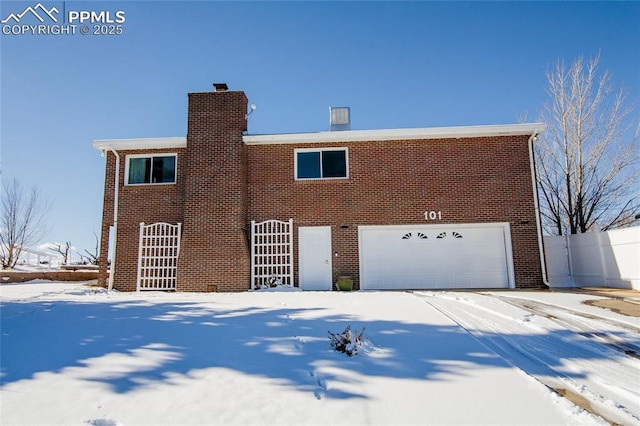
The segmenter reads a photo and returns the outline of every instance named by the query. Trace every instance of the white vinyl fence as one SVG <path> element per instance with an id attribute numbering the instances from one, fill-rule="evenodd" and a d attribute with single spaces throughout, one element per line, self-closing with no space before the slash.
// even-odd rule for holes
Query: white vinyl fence
<path id="1" fill-rule="evenodd" d="M 635 227 L 603 232 L 598 232 L 565 236 L 544 236 L 545 251 L 549 281 L 552 287 L 601 287 L 626 288 L 640 290 L 640 227 Z"/>
<path id="2" fill-rule="evenodd" d="M 51 253 L 22 246 L 21 253 L 18 259 L 17 266 L 24 265 L 51 268 L 57 268 L 64 263 L 61 255 Z"/>

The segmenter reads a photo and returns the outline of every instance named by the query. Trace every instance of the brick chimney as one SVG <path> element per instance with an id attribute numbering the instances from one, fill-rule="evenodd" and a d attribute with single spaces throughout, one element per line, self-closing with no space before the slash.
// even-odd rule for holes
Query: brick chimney
<path id="1" fill-rule="evenodd" d="M 184 197 L 184 217 L 182 242 L 178 268 L 178 291 L 241 291 L 249 288 L 250 274 L 250 263 L 248 241 L 246 233 L 247 213 L 247 152 L 241 136 L 246 129 L 247 98 L 242 91 L 229 91 L 225 83 L 214 83 L 215 91 L 204 93 L 189 93 L 188 98 L 188 119 Z"/>

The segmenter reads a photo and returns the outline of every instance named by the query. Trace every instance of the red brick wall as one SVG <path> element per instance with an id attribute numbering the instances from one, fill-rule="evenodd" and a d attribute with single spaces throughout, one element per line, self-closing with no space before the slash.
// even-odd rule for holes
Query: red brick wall
<path id="1" fill-rule="evenodd" d="M 177 291 L 207 291 L 212 285 L 219 291 L 241 291 L 249 288 L 250 266 L 247 230 L 247 189 L 246 146 L 241 139 L 246 126 L 247 99 L 243 92 L 189 93 L 187 149 L 177 149 L 138 151 L 121 151 L 117 252 L 113 287 L 121 291 L 134 291 L 136 287 L 139 234 L 139 223 L 183 222 L 183 230 L 178 268 Z M 144 152 L 155 155 L 166 152 L 178 152 L 178 172 L 176 185 L 156 185 L 124 186 L 126 155 Z M 106 268 L 109 243 L 109 227 L 113 225 L 113 205 L 115 158 L 114 153 L 107 153 L 101 248 L 100 285 L 106 285 L 107 279 Z"/>
<path id="2" fill-rule="evenodd" d="M 511 230 L 516 286 L 520 288 L 542 286 L 542 281 L 538 248 L 532 186 L 527 143 L 528 136 L 454 139 L 307 144 L 249 145 L 249 218 L 257 221 L 294 218 L 294 227 L 331 225 L 333 250 L 340 254 L 333 259 L 333 276 L 352 275 L 358 283 L 358 225 L 366 225 L 509 222 Z M 294 149 L 314 147 L 349 147 L 349 178 L 344 180 L 294 181 Z M 442 211 L 442 220 L 424 222 L 425 210 Z M 349 225 L 347 230 L 340 225 Z"/>
<path id="3" fill-rule="evenodd" d="M 110 152 L 106 152 L 105 178 L 105 182 L 103 198 L 103 209 L 101 229 L 101 235 L 99 257 L 99 264 L 98 285 L 105 287 L 107 286 L 108 275 L 107 271 L 108 267 L 109 234 L 109 229 L 113 224 L 113 214 L 114 180 L 115 156 Z"/>
<path id="4" fill-rule="evenodd" d="M 183 203 L 183 185 L 185 181 L 186 160 L 185 149 L 165 149 L 149 151 L 132 150 L 128 151 L 119 151 L 120 159 L 120 174 L 117 245 L 114 280 L 114 288 L 120 291 L 136 291 L 140 223 L 168 222 L 174 224 L 183 221 L 182 207 Z M 154 155 L 165 153 L 177 153 L 177 171 L 176 184 L 125 186 L 125 166 L 127 155 L 146 153 Z M 112 152 L 107 152 L 107 158 L 101 246 L 100 255 L 100 262 L 99 285 L 106 285 L 107 276 L 106 271 L 108 247 L 109 243 L 109 227 L 113 225 L 113 208 L 115 156 Z"/>
<path id="5" fill-rule="evenodd" d="M 154 153 L 178 152 L 178 175 L 176 185 L 124 186 L 126 155 L 142 151 L 121 151 L 118 237 L 114 279 L 116 289 L 124 291 L 136 290 L 139 222 L 183 222 L 178 275 L 178 291 L 206 291 L 213 285 L 217 291 L 243 291 L 250 287 L 250 267 L 248 232 L 250 220 L 294 219 L 294 227 L 331 225 L 333 250 L 340 255 L 333 258 L 333 276 L 353 275 L 358 285 L 358 225 L 366 225 L 510 222 L 516 284 L 518 288 L 539 287 L 542 283 L 527 141 L 528 136 L 515 136 L 453 139 L 309 144 L 245 145 L 241 138 L 246 126 L 247 100 L 243 92 L 189 93 L 187 148 L 146 151 Z M 349 178 L 344 180 L 294 181 L 294 148 L 349 147 Z M 105 286 L 109 228 L 112 224 L 115 156 L 107 153 L 99 283 Z M 424 222 L 425 210 L 442 211 L 442 220 Z M 294 237 L 295 268 L 297 272 L 297 231 Z"/>
<path id="6" fill-rule="evenodd" d="M 249 288 L 250 274 L 250 263 L 247 230 L 247 166 L 246 162 L 247 148 L 242 139 L 242 134 L 246 127 L 247 99 L 243 92 L 189 93 L 188 127 L 186 160 L 188 165 L 185 178 L 184 221 L 182 244 L 178 267 L 178 291 L 207 291 L 212 284 L 219 291 L 241 291 Z"/>

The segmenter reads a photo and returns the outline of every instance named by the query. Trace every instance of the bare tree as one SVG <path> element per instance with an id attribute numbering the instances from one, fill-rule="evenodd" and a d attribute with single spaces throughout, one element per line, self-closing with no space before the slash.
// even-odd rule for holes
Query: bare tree
<path id="1" fill-rule="evenodd" d="M 78 253 L 83 261 L 86 259 L 87 262 L 92 265 L 99 265 L 99 239 L 96 233 L 93 232 L 95 240 L 95 246 L 92 252 L 84 248 L 84 255 L 78 251 Z"/>
<path id="2" fill-rule="evenodd" d="M 634 108 L 627 104 L 625 92 L 614 90 L 608 71 L 600 73 L 598 69 L 600 57 L 596 57 L 586 62 L 580 57 L 568 68 L 560 60 L 546 75 L 550 101 L 542 107 L 541 118 L 547 125 L 547 130 L 541 134 L 539 142 L 535 144 L 536 170 L 540 196 L 541 214 L 546 231 L 556 235 L 583 233 L 596 229 L 602 231 L 630 224 L 638 212 L 640 197 L 640 176 L 639 155 L 640 121 L 634 115 Z"/>
<path id="3" fill-rule="evenodd" d="M 34 185 L 28 192 L 17 180 L 13 179 L 7 182 L 3 180 L 1 191 L 0 210 L 0 260 L 3 269 L 10 268 L 16 264 L 23 248 L 33 245 L 43 237 L 46 231 L 45 219 L 49 209 L 49 203 Z"/>
<path id="4" fill-rule="evenodd" d="M 69 255 L 71 247 L 70 241 L 68 241 L 64 243 L 51 243 L 48 248 L 53 251 L 62 255 L 64 264 L 68 265 L 70 260 Z"/>

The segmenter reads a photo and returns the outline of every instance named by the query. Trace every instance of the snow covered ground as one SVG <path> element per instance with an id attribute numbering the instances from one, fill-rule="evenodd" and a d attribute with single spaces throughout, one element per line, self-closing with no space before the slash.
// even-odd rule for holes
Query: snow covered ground
<path id="1" fill-rule="evenodd" d="M 616 314 L 604 309 L 587 305 L 582 302 L 601 298 L 579 296 L 575 294 L 509 292 L 486 295 L 466 293 L 462 294 L 421 293 L 428 303 L 441 311 L 506 360 L 583 407 L 616 424 L 640 424 L 640 318 Z"/>
<path id="2" fill-rule="evenodd" d="M 79 284 L 35 283 L 0 285 L 1 317 L 0 424 L 43 424 L 137 425 L 142 424 L 502 424 L 605 424 L 611 422 L 640 426 L 640 360 L 635 352 L 640 345 L 640 320 L 581 303 L 597 296 L 534 292 L 473 293 L 469 292 L 252 292 L 231 294 L 109 293 Z M 327 331 L 340 332 L 348 325 L 360 331 L 365 326 L 366 348 L 353 358 L 331 350 Z M 601 416 L 596 416 L 570 402 L 569 397 Z"/>

